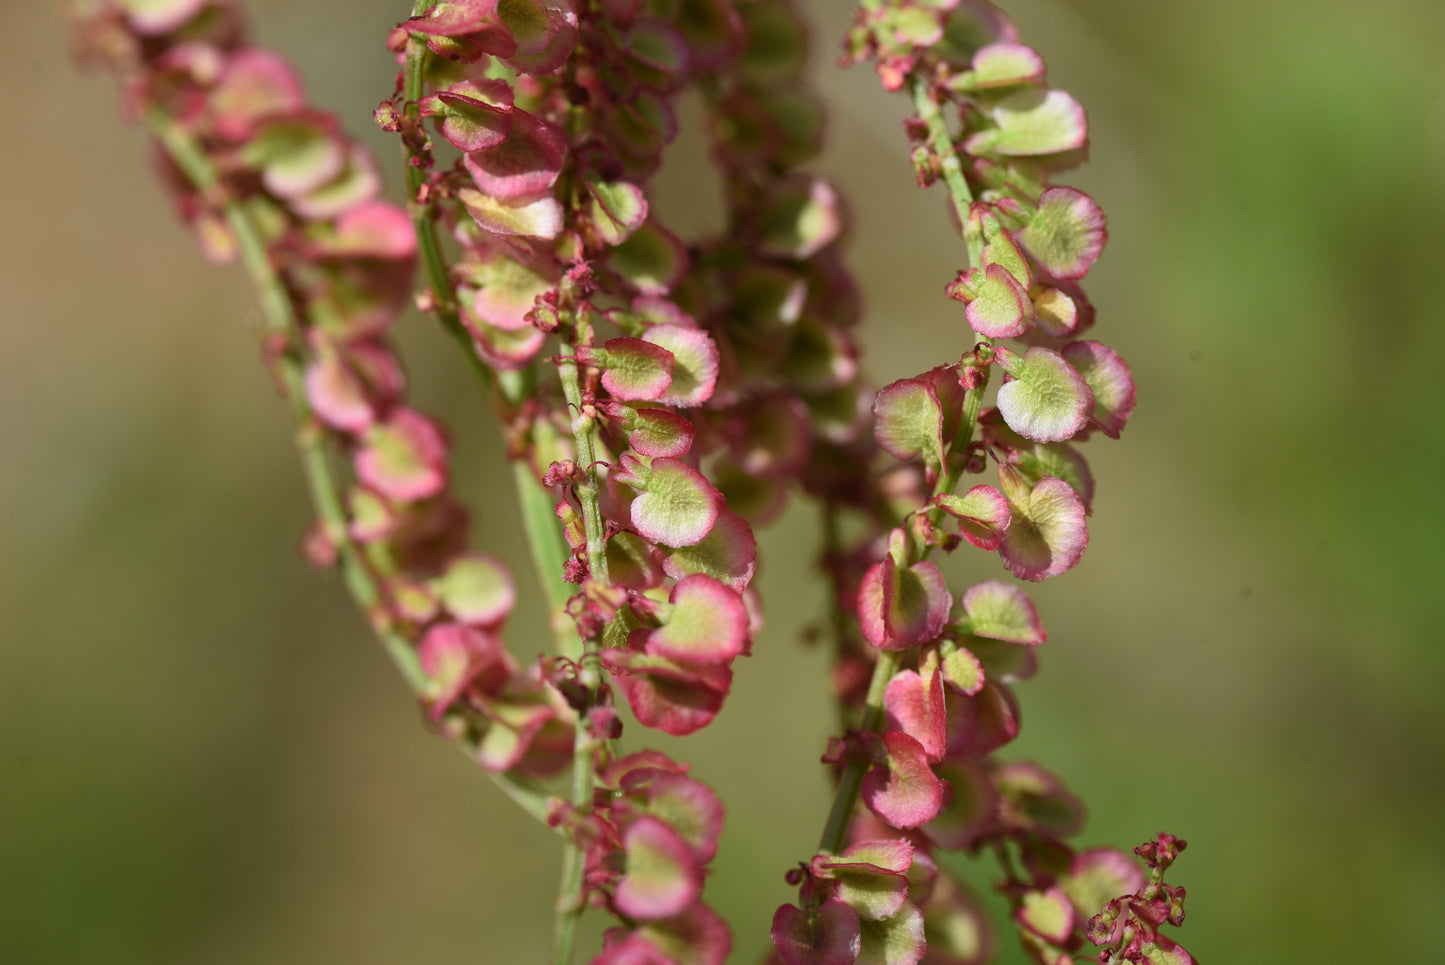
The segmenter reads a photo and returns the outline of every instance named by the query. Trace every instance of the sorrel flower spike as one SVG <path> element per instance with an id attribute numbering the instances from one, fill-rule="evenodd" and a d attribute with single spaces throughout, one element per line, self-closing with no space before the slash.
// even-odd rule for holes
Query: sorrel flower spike
<path id="1" fill-rule="evenodd" d="M 751 627 L 742 595 L 753 573 L 755 550 L 749 527 L 728 510 L 720 489 L 700 470 L 694 411 L 705 412 L 717 387 L 720 357 L 714 338 L 670 295 L 689 264 L 687 248 L 650 213 L 645 185 L 674 129 L 672 102 L 699 64 L 723 64 L 736 52 L 736 21 L 722 5 L 705 5 L 668 19 L 634 4 L 612 4 L 604 11 L 567 4 L 536 4 L 529 42 L 522 41 L 519 9 L 482 3 L 425 5 L 400 26 L 395 45 L 409 52 L 396 97 L 377 112 L 384 125 L 400 130 L 408 146 L 417 209 L 437 208 L 463 252 L 457 263 L 431 271 L 434 302 L 450 327 L 466 331 L 472 352 L 492 367 L 526 373 L 554 331 L 559 338 L 560 400 L 542 385 L 535 406 L 519 412 L 510 432 L 519 455 L 565 493 L 557 508 L 573 541 L 567 577 L 585 588 L 571 608 L 584 637 L 606 642 L 599 663 L 614 675 L 642 723 L 681 735 L 708 723 L 729 690 L 732 658 L 746 651 Z M 736 639 L 686 653 L 661 641 L 725 625 Z M 712 583 L 711 611 L 702 616 L 695 591 L 678 607 L 673 582 Z M 458 154 L 450 170 L 436 170 L 424 118 Z M 537 446 L 541 429 L 573 437 L 571 448 Z"/>
<path id="2" fill-rule="evenodd" d="M 417 245 L 406 213 L 376 197 L 380 184 L 375 163 L 329 116 L 306 105 L 300 80 L 281 56 L 247 44 L 236 6 L 228 3 L 95 4 L 76 22 L 84 50 L 122 76 L 127 110 L 156 137 L 161 177 L 212 261 L 240 260 L 260 291 L 263 315 L 262 352 L 293 412 L 306 479 L 319 517 L 303 544 L 318 566 L 340 566 L 349 590 L 438 729 L 457 740 L 509 793 L 540 819 L 546 818 L 545 794 L 535 780 L 567 768 L 575 717 L 541 665 L 522 669 L 502 645 L 502 629 L 514 603 L 512 578 L 499 559 L 465 548 L 466 512 L 450 493 L 448 441 L 441 427 L 406 404 L 404 372 L 385 334 L 408 298 Z"/>
<path id="3" fill-rule="evenodd" d="M 1083 111 L 1066 93 L 1046 89 L 1044 64 L 999 9 L 981 0 L 865 0 L 846 44 L 845 61 L 872 60 L 885 87 L 910 93 L 917 113 L 906 123 L 919 185 L 944 182 L 970 264 L 947 288 L 963 304 L 972 344 L 957 362 L 887 386 L 876 395 L 874 432 L 880 446 L 904 465 L 874 501 L 872 552 L 883 555 L 857 581 L 856 613 L 874 665 L 865 695 L 855 683 L 858 658 L 843 653 L 840 696 L 862 704 L 856 730 L 833 742 L 823 760 L 842 767 L 839 789 L 817 855 L 788 878 L 800 886 L 799 905 L 779 908 L 772 927 L 777 959 L 787 964 L 986 960 L 995 942 L 977 904 L 931 855 L 940 848 L 997 854 L 1021 941 L 1034 960 L 1051 965 L 1072 961 L 1086 938 L 1111 947 L 1100 961 L 1191 960 L 1183 949 L 1144 925 L 1160 901 L 1131 860 L 1110 848 L 1076 853 L 1063 840 L 1082 826 L 1082 806 L 1053 775 L 1031 763 L 1000 763 L 991 756 L 1018 733 L 1018 706 L 1009 684 L 1033 675 L 1045 633 L 1031 599 L 1014 585 L 990 579 L 963 592 L 960 617 L 942 572 L 926 559 L 934 547 L 951 551 L 964 542 L 999 554 L 1007 571 L 1026 580 L 1041 580 L 1072 569 L 1084 554 L 1093 482 L 1083 458 L 1068 444 L 1096 429 L 1117 438 L 1134 404 L 1128 368 L 1110 348 L 1074 337 L 1094 320 L 1078 283 L 1099 256 L 1106 236 L 1103 214 L 1083 192 L 1048 185 L 1049 174 L 1078 162 L 1088 141 Z M 997 463 L 998 483 L 954 493 L 963 474 L 981 472 L 989 459 Z M 994 367 L 1005 373 L 993 409 L 983 408 L 983 395 Z M 853 819 L 860 796 L 868 812 Z"/>
<path id="4" fill-rule="evenodd" d="M 571 802 L 553 809 L 552 822 L 570 838 L 561 891 L 558 961 L 569 957 L 572 925 L 584 900 L 605 906 L 628 925 L 610 935 L 604 961 L 668 954 L 719 962 L 731 946 L 728 930 L 700 901 L 704 855 L 682 847 L 677 814 L 663 811 L 635 821 L 598 802 L 621 726 L 611 708 L 611 686 L 619 687 L 640 723 L 680 736 L 710 723 L 731 687 L 733 661 L 749 651 L 757 619 L 747 595 L 757 558 L 751 530 L 702 467 L 704 420 L 718 389 L 722 359 L 715 337 L 698 321 L 710 308 L 678 297 L 691 252 L 652 212 L 646 185 L 675 129 L 674 100 L 698 72 L 729 64 L 741 50 L 740 21 L 727 2 L 691 3 L 675 10 L 628 2 L 585 4 L 537 0 L 529 3 L 420 3 L 391 39 L 403 62 L 395 95 L 377 110 L 377 121 L 404 138 L 415 217 L 435 313 L 478 363 L 531 388 L 505 412 L 513 455 L 560 496 L 554 511 L 571 552 L 560 573 L 581 588 L 563 604 L 581 643 L 553 678 L 586 723 L 577 728 Z M 438 227 L 444 227 L 461 252 L 453 265 L 443 262 Z M 554 335 L 555 384 L 537 370 Z M 437 150 L 456 149 L 450 167 L 438 165 Z"/>

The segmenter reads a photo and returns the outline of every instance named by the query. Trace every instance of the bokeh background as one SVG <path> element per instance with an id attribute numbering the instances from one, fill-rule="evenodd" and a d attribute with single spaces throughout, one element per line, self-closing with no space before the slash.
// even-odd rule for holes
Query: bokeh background
<path id="1" fill-rule="evenodd" d="M 1123 440 L 1088 447 L 1100 483 L 1090 551 L 1077 571 L 1036 591 L 1051 634 L 1041 676 L 1021 688 L 1026 735 L 1013 748 L 1061 772 L 1093 807 L 1086 841 L 1129 846 L 1164 828 L 1192 842 L 1176 873 L 1191 895 L 1183 940 L 1207 963 L 1445 961 L 1441 566 L 1445 327 L 1440 291 L 1445 188 L 1444 5 L 1431 0 L 1017 0 L 1006 5 L 1063 85 L 1091 110 L 1093 162 L 1069 179 L 1097 195 L 1110 217 L 1112 242 L 1090 280 L 1103 338 L 1126 354 L 1139 382 L 1140 406 Z M 285 414 L 257 361 L 252 297 L 238 272 L 204 266 L 149 178 L 142 135 L 119 124 L 111 82 L 69 66 L 59 10 L 5 0 L 0 31 L 13 40 L 0 72 L 9 107 L 0 161 L 0 958 L 5 963 L 504 963 L 544 961 L 559 847 L 443 742 L 432 738 L 338 585 L 303 565 L 294 548 L 308 515 Z M 769 624 L 717 725 L 672 749 L 725 793 L 731 817 L 707 895 L 735 926 L 738 963 L 757 960 L 789 865 L 810 853 L 828 804 L 819 755 L 830 726 L 822 653 L 799 647 L 796 630 L 823 606 L 808 573 L 814 515 L 799 505 L 763 537 Z M 899 126 L 904 105 L 880 92 L 866 68 L 840 72 L 832 62 L 850 4 L 815 0 L 815 78 L 834 106 L 830 145 L 819 166 L 845 186 L 856 218 L 850 254 L 867 296 L 870 371 L 884 383 L 958 354 L 962 319 L 939 295 L 962 258 L 937 194 L 914 189 Z M 405 12 L 395 0 L 254 1 L 256 32 L 300 61 L 316 98 L 361 131 L 391 80 L 380 37 Z M 511 490 L 463 369 L 435 329 L 414 316 L 401 327 L 421 403 L 459 424 L 461 485 L 480 504 L 480 541 L 522 563 Z M 661 187 L 664 217 L 706 227 L 706 175 L 684 160 Z M 525 595 L 511 638 L 525 652 L 545 635 L 522 567 Z M 1009 936 L 1003 961 L 1022 960 Z"/>

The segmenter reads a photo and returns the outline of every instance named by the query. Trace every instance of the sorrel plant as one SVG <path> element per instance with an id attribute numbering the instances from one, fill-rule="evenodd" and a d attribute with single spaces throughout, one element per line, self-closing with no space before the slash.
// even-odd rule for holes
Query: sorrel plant
<path id="1" fill-rule="evenodd" d="M 303 543 L 315 565 L 335 569 L 436 728 L 564 843 L 553 961 L 571 962 L 577 921 L 586 907 L 616 918 L 593 965 L 712 965 L 728 958 L 732 932 L 702 898 L 725 813 L 719 794 L 666 754 L 624 740 L 619 697 L 640 726 L 682 736 L 706 727 L 725 706 L 735 669 L 760 633 L 754 530 L 801 496 L 822 508 L 819 562 L 831 598 L 832 687 L 851 726 L 824 750 L 838 783 L 814 853 L 769 869 L 799 889 L 772 919 L 773 960 L 791 965 L 984 963 L 1000 942 L 975 896 L 936 861 L 941 850 L 992 857 L 1022 945 L 1037 962 L 1193 962 L 1160 927 L 1182 923 L 1184 891 L 1162 879 L 1185 842 L 1163 834 L 1134 850 L 1148 869 L 1113 848 L 1075 849 L 1083 806 L 1049 770 L 996 756 L 1019 732 L 1013 682 L 1033 676 L 1046 632 L 1026 591 L 1003 577 L 953 588 L 930 557 L 969 546 L 993 554 L 1014 579 L 1036 582 L 1071 570 L 1085 554 L 1094 481 L 1078 443 L 1123 431 L 1136 401 L 1129 369 L 1114 350 L 1084 336 L 1096 319 L 1081 285 L 1106 243 L 1105 216 L 1089 195 L 1051 180 L 1083 159 L 1088 141 L 1084 109 L 1046 81 L 1045 65 L 1001 10 L 983 0 L 863 0 L 844 45 L 844 63 L 871 62 L 882 85 L 912 102 L 905 137 L 919 187 L 941 185 L 967 267 L 945 289 L 959 318 L 959 356 L 873 392 L 859 365 L 857 297 L 840 249 L 846 226 L 837 189 L 805 168 L 819 150 L 823 108 L 802 81 L 806 33 L 790 0 L 419 0 L 384 41 L 398 72 L 374 119 L 400 141 L 406 205 L 381 200 L 379 163 L 306 99 L 298 75 L 279 54 L 249 44 L 236 0 L 99 0 L 75 18 L 82 54 L 119 75 L 125 111 L 156 139 L 158 173 L 209 260 L 242 264 L 261 297 L 263 357 L 289 407 L 317 519 Z M 551 609 L 555 650 L 524 666 L 507 651 L 502 631 L 515 602 L 513 576 L 498 557 L 466 545 L 468 509 L 450 484 L 447 431 L 407 403 L 406 378 L 387 331 L 413 302 L 451 335 L 508 443 L 533 563 Z M 647 188 L 677 130 L 678 97 L 700 95 L 727 223 L 714 237 L 682 239 L 651 213 Z"/>

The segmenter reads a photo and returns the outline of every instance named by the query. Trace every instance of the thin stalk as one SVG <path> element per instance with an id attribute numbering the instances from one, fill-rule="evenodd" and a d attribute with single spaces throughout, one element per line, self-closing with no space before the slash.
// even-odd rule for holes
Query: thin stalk
<path id="1" fill-rule="evenodd" d="M 868 761 L 859 759 L 848 761 L 819 843 L 820 851 L 835 854 L 840 850 L 853 813 L 863 776 L 869 765 Z M 888 683 L 897 672 L 901 663 L 901 653 L 893 651 L 882 651 L 873 671 L 859 728 L 864 731 L 877 731 L 883 720 L 885 710 L 883 701 Z"/>
<path id="2" fill-rule="evenodd" d="M 430 55 L 424 41 L 414 36 L 409 40 L 403 70 L 403 143 L 409 211 L 417 241 L 419 258 L 430 294 L 432 312 L 468 362 L 485 395 L 499 392 L 507 407 L 516 408 L 526 393 L 526 379 L 518 373 L 496 373 L 479 357 L 472 338 L 461 319 L 447 260 L 441 248 L 434 205 L 419 198 L 427 180 L 427 136 L 421 122 L 419 102 L 425 92 L 426 63 Z M 571 592 L 561 575 L 568 556 L 552 510 L 552 498 L 524 461 L 516 460 L 512 465 L 530 555 L 541 586 L 547 598 L 553 633 L 565 652 L 570 647 L 570 622 L 563 626 L 566 604 Z M 435 5 L 427 0 L 416 0 L 412 16 L 419 16 Z"/>
<path id="3" fill-rule="evenodd" d="M 983 368 L 982 381 L 978 387 L 966 391 L 960 420 L 953 439 L 950 443 L 950 454 L 957 452 L 966 452 L 971 443 L 976 430 L 984 392 L 987 387 L 992 371 L 991 367 Z M 949 460 L 945 458 L 945 465 L 934 495 L 945 494 L 952 494 L 956 489 L 966 462 L 955 460 L 951 466 Z"/>
<path id="4" fill-rule="evenodd" d="M 469 332 L 461 321 L 455 291 L 439 239 L 434 208 L 425 194 L 430 144 L 419 114 L 429 52 L 423 39 L 410 37 L 403 66 L 403 138 L 409 211 L 418 243 L 419 256 L 430 290 L 432 311 L 461 349 L 485 389 L 494 387 L 507 408 L 515 410 L 531 392 L 526 373 L 495 373 L 478 357 Z M 564 654 L 577 661 L 579 681 L 590 696 L 596 694 L 601 674 L 595 640 L 577 641 L 565 609 L 572 593 L 561 577 L 568 555 L 557 528 L 551 498 L 524 461 L 516 461 L 513 468 L 532 559 L 550 606 L 552 629 Z M 576 491 L 582 504 L 590 577 L 604 584 L 610 584 L 595 468 L 594 421 L 583 412 L 578 367 L 574 360 L 560 364 L 562 386 L 570 409 L 578 463 L 584 476 Z M 554 961 L 560 965 L 570 962 L 575 944 L 576 927 L 582 911 L 583 852 L 564 829 L 564 850 L 554 933 Z M 581 814 L 590 809 L 594 778 L 594 758 L 598 744 L 589 731 L 584 713 L 578 715 L 574 750 L 571 804 Z M 412 16 L 424 15 L 435 3 L 430 0 L 415 0 Z M 562 355 L 570 358 L 575 351 L 564 343 Z"/>
<path id="5" fill-rule="evenodd" d="M 577 494 L 582 507 L 587 544 L 586 549 L 590 579 L 610 586 L 610 577 L 605 550 L 605 534 L 599 502 L 596 467 L 596 452 L 593 440 L 595 429 L 595 420 L 584 412 L 575 346 L 564 341 L 561 348 L 561 360 L 558 366 L 565 397 L 572 414 L 572 427 L 576 450 L 576 461 L 583 480 L 577 484 Z"/>
<path id="6" fill-rule="evenodd" d="M 855 807 L 863 776 L 869 764 L 866 760 L 849 760 L 839 784 L 819 845 L 821 852 L 836 853 L 841 847 Z M 888 684 L 898 671 L 901 663 L 901 653 L 892 651 L 881 651 L 874 668 L 858 728 L 862 731 L 877 731 L 884 718 L 883 698 Z M 975 432 L 989 370 L 985 368 L 983 381 L 976 387 L 966 391 L 960 424 L 950 445 L 950 453 L 970 445 Z M 956 471 L 942 472 L 934 490 L 934 496 L 951 492 L 956 488 L 960 474 Z M 910 538 L 906 562 L 910 564 L 925 559 L 933 547 L 918 545 Z"/>
<path id="7" fill-rule="evenodd" d="M 594 440 L 595 420 L 584 411 L 575 344 L 563 341 L 558 368 L 564 393 L 571 414 L 577 466 L 583 477 L 575 488 L 582 508 L 588 566 L 588 578 L 605 586 L 611 583 L 605 549 L 605 532 L 599 503 Z M 572 957 L 577 926 L 583 910 L 582 891 L 584 856 L 576 842 L 569 838 L 564 846 L 563 865 L 555 910 L 553 956 L 553 965 L 568 965 Z M 583 720 L 579 720 L 574 747 L 572 794 L 571 803 L 580 813 L 590 809 L 594 783 L 594 756 L 597 744 Z M 595 694 L 600 678 L 596 638 L 583 641 L 583 654 L 579 662 L 579 679 L 589 695 Z M 579 332 L 578 342 L 589 333 Z"/>
<path id="8" fill-rule="evenodd" d="M 296 425 L 296 439 L 309 494 L 326 538 L 336 547 L 343 581 L 356 606 L 365 614 L 380 643 L 414 694 L 422 695 L 430 680 L 412 643 L 395 623 L 385 607 L 383 589 L 350 536 L 342 494 L 325 435 L 310 406 L 304 388 L 304 363 L 298 348 L 301 343 L 301 322 L 287 288 L 271 259 L 259 227 L 241 202 L 225 194 L 215 169 L 200 147 L 162 111 L 153 108 L 146 115 L 145 124 L 180 170 L 203 195 L 219 199 L 226 221 L 235 239 L 244 268 L 258 292 L 265 331 L 286 345 L 277 360 L 279 379 Z M 546 792 L 528 779 L 489 772 L 489 777 L 512 799 L 545 825 L 547 819 Z M 457 742 L 460 749 L 474 760 L 478 742 L 469 736 Z"/>
<path id="9" fill-rule="evenodd" d="M 574 952 L 577 926 L 585 908 L 582 892 L 585 863 L 584 850 L 570 837 L 565 837 L 562 866 L 555 908 L 552 962 L 556 965 L 570 965 Z M 580 810 L 590 807 L 593 792 L 595 743 L 587 733 L 585 721 L 579 721 L 574 749 L 572 784 L 572 805 Z"/>
<path id="10" fill-rule="evenodd" d="M 969 212 L 973 198 L 965 177 L 962 165 L 942 113 L 941 107 L 934 95 L 934 85 L 919 72 L 910 77 L 911 94 L 916 114 L 925 124 L 928 134 L 928 146 L 939 162 L 940 171 L 965 238 L 970 266 L 980 265 L 983 242 L 979 232 L 970 225 Z"/>
<path id="11" fill-rule="evenodd" d="M 1126 925 L 1121 934 L 1118 944 L 1108 953 L 1109 957 L 1105 960 L 1104 965 L 1124 965 L 1125 959 L 1119 957 L 1124 949 L 1128 947 L 1135 937 L 1136 931 L 1132 925 Z"/>
<path id="12" fill-rule="evenodd" d="M 566 627 L 553 626 L 554 634 L 562 639 L 562 630 L 575 637 L 572 623 L 565 613 L 567 602 L 575 591 L 562 576 L 569 554 L 559 531 L 553 496 L 540 484 L 527 460 L 513 461 L 513 472 L 522 511 L 522 520 L 539 582 L 544 590 L 555 623 L 559 614 Z M 575 659 L 578 654 L 568 654 Z"/>
<path id="13" fill-rule="evenodd" d="M 425 147 L 428 142 L 420 117 L 420 101 L 424 94 L 426 67 L 430 52 L 420 37 L 412 35 L 408 42 L 403 69 L 403 139 L 409 212 L 417 239 L 420 259 L 430 292 L 433 311 L 445 330 L 459 345 L 477 373 L 484 381 L 490 382 L 491 372 L 477 355 L 470 335 L 461 321 L 453 288 L 438 236 L 434 206 L 420 197 L 426 184 L 429 161 Z M 436 4 L 424 0 L 417 0 L 413 7 L 413 16 L 420 16 Z"/>
<path id="14" fill-rule="evenodd" d="M 380 605 L 383 592 L 349 536 L 340 483 L 336 477 L 324 435 L 312 412 L 305 393 L 303 361 L 299 354 L 300 322 L 286 286 L 272 262 L 259 228 L 241 203 L 228 197 L 221 205 L 245 269 L 259 294 L 265 331 L 285 343 L 277 363 L 279 377 L 296 425 L 296 440 L 308 488 L 325 536 L 336 548 L 345 583 L 359 609 L 366 614 L 398 670 L 414 691 L 420 691 L 429 680 L 417 654 Z M 160 110 L 152 110 L 146 117 L 147 124 L 179 168 L 201 193 L 214 196 L 223 190 L 212 164 L 199 147 Z"/>
<path id="15" fill-rule="evenodd" d="M 826 578 L 827 596 L 825 603 L 827 609 L 834 659 L 840 658 L 845 652 L 848 646 L 850 618 L 848 612 L 837 604 L 840 597 L 838 558 L 842 551 L 841 508 L 833 498 L 827 498 L 821 505 L 823 540 L 822 560 Z M 837 704 L 840 728 L 846 730 L 849 724 L 846 704 L 840 700 Z"/>

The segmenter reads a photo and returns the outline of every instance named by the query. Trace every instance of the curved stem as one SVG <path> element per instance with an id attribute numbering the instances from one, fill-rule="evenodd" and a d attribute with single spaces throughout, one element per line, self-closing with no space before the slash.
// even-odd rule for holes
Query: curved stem
<path id="1" fill-rule="evenodd" d="M 296 442 L 310 496 L 327 539 L 335 546 L 344 583 L 356 606 L 366 616 L 382 646 L 414 694 L 421 695 L 430 682 L 416 649 L 386 609 L 383 588 L 350 536 L 340 483 L 325 435 L 310 406 L 304 387 L 304 360 L 300 354 L 301 320 L 281 275 L 273 262 L 260 229 L 242 202 L 225 194 L 216 170 L 199 146 L 162 111 L 154 108 L 145 114 L 145 124 L 180 170 L 202 194 L 216 198 L 235 239 L 243 266 L 260 297 L 264 330 L 284 347 L 277 355 L 277 373 L 296 425 Z M 529 779 L 488 772 L 489 777 L 512 799 L 544 824 L 547 819 L 546 792 Z M 477 740 L 468 736 L 457 742 L 460 749 L 474 761 L 477 750 Z"/>
<path id="2" fill-rule="evenodd" d="M 409 40 L 403 70 L 403 146 L 408 194 L 408 209 L 418 244 L 418 255 L 430 293 L 431 310 L 466 359 L 484 393 L 499 392 L 508 406 L 515 408 L 522 400 L 522 391 L 512 373 L 494 373 L 477 352 L 471 335 L 462 322 L 447 262 L 441 248 L 434 205 L 423 198 L 429 164 L 429 141 L 421 123 L 419 102 L 425 91 L 426 64 L 430 54 L 424 42 L 415 36 Z M 514 460 L 514 475 L 532 562 L 548 601 L 554 635 L 561 645 L 569 640 L 561 619 L 571 592 L 561 575 L 568 556 L 552 511 L 552 498 L 524 461 Z M 419 0 L 413 6 L 413 16 L 424 14 L 434 3 Z"/>
<path id="3" fill-rule="evenodd" d="M 554 506 L 554 497 L 540 483 L 526 460 L 515 460 L 512 467 L 522 509 L 522 522 L 529 542 L 538 579 L 546 594 L 550 609 L 554 616 L 561 614 L 566 623 L 566 627 L 553 626 L 554 634 L 559 634 L 563 628 L 570 634 L 573 629 L 572 622 L 565 617 L 565 606 L 575 590 L 562 577 L 569 554 L 558 529 Z"/>
<path id="4" fill-rule="evenodd" d="M 296 440 L 310 494 L 326 537 L 336 548 L 344 580 L 357 606 L 366 615 L 397 668 L 414 691 L 420 691 L 429 680 L 414 649 L 381 606 L 382 590 L 349 535 L 341 488 L 335 474 L 325 436 L 310 407 L 304 388 L 304 363 L 299 353 L 300 320 L 284 282 L 271 259 L 259 228 L 241 203 L 228 197 L 221 203 L 224 216 L 237 244 L 241 261 L 259 294 L 265 332 L 285 347 L 277 355 L 277 372 L 296 424 Z M 179 129 L 163 111 L 153 110 L 146 115 L 146 124 L 181 170 L 203 194 L 216 195 L 223 190 L 211 162 L 191 138 Z"/>
<path id="5" fill-rule="evenodd" d="M 934 86 L 923 74 L 915 73 L 910 79 L 911 94 L 916 114 L 925 125 L 928 132 L 928 147 L 939 161 L 940 171 L 965 238 L 970 265 L 979 266 L 981 259 L 983 240 L 977 229 L 970 223 L 969 212 L 973 199 L 957 152 L 943 116 L 941 108 L 934 95 Z"/>
<path id="6" fill-rule="evenodd" d="M 431 308 L 445 329 L 457 342 L 485 384 L 492 382 L 492 373 L 477 355 L 469 332 L 461 321 L 451 277 L 441 251 L 434 211 L 427 195 L 427 172 L 430 166 L 430 144 L 419 115 L 429 53 L 423 39 L 410 37 L 403 69 L 403 135 L 410 212 L 431 296 Z M 568 639 L 570 627 L 563 617 L 571 591 L 559 578 L 568 557 L 556 528 L 550 497 L 524 462 L 513 466 L 523 509 L 523 519 L 534 561 L 551 607 L 553 629 L 563 650 L 577 660 L 580 682 L 590 696 L 596 693 L 600 678 L 594 640 L 583 641 L 581 648 Z M 577 459 L 584 479 L 576 488 L 583 508 L 590 579 L 610 584 L 596 480 L 593 419 L 583 411 L 578 369 L 574 361 L 561 364 L 561 382 L 572 416 Z M 566 964 L 572 957 L 577 923 L 582 911 L 583 853 L 571 836 L 565 836 L 563 867 L 556 911 L 553 961 Z M 580 813 L 590 809 L 597 742 L 589 730 L 585 712 L 578 715 L 574 751 L 571 803 Z M 519 403 L 517 386 L 502 373 L 497 385 L 511 406 Z M 427 0 L 415 0 L 413 16 L 422 15 L 435 4 Z M 564 343 L 561 355 L 572 356 L 575 350 Z"/>
<path id="7" fill-rule="evenodd" d="M 424 93 L 426 63 L 430 54 L 424 41 L 415 35 L 409 39 L 403 70 L 403 140 L 408 197 L 407 205 L 417 239 L 419 257 L 430 292 L 431 308 L 446 332 L 456 342 L 483 385 L 491 385 L 493 375 L 485 362 L 478 356 L 471 337 L 461 320 L 446 261 L 441 250 L 434 208 L 429 199 L 424 196 L 430 162 L 429 144 L 420 119 L 420 100 Z M 413 16 L 420 16 L 434 4 L 419 0 L 413 7 Z"/>
<path id="8" fill-rule="evenodd" d="M 493 374 L 477 355 L 471 336 L 461 320 L 451 279 L 440 245 L 434 210 L 425 195 L 430 146 L 420 120 L 420 100 L 424 92 L 425 66 L 429 53 L 422 39 L 411 37 L 403 69 L 403 138 L 410 212 L 431 296 L 431 310 L 462 350 L 485 387 L 493 382 Z M 560 579 L 568 556 L 557 528 L 551 498 L 524 460 L 515 462 L 514 474 L 522 507 L 523 522 L 537 574 L 549 601 L 552 629 L 563 651 L 578 661 L 580 679 L 590 694 L 595 692 L 598 670 L 590 640 L 578 648 L 564 612 L 572 589 Z M 578 486 L 587 534 L 589 567 L 592 577 L 609 583 L 597 494 L 591 419 L 583 415 L 576 363 L 563 363 L 561 384 L 572 412 L 578 459 L 586 481 Z M 585 861 L 583 850 L 566 834 L 554 929 L 554 961 L 560 965 L 570 962 L 574 950 L 576 927 L 583 909 L 582 888 Z M 571 802 L 580 812 L 589 808 L 593 789 L 595 743 L 583 714 L 577 715 Z M 497 379 L 499 389 L 513 407 L 520 402 L 516 386 L 506 378 Z M 412 15 L 421 15 L 434 4 L 417 0 Z M 572 355 L 572 350 L 564 344 L 562 355 Z"/>

